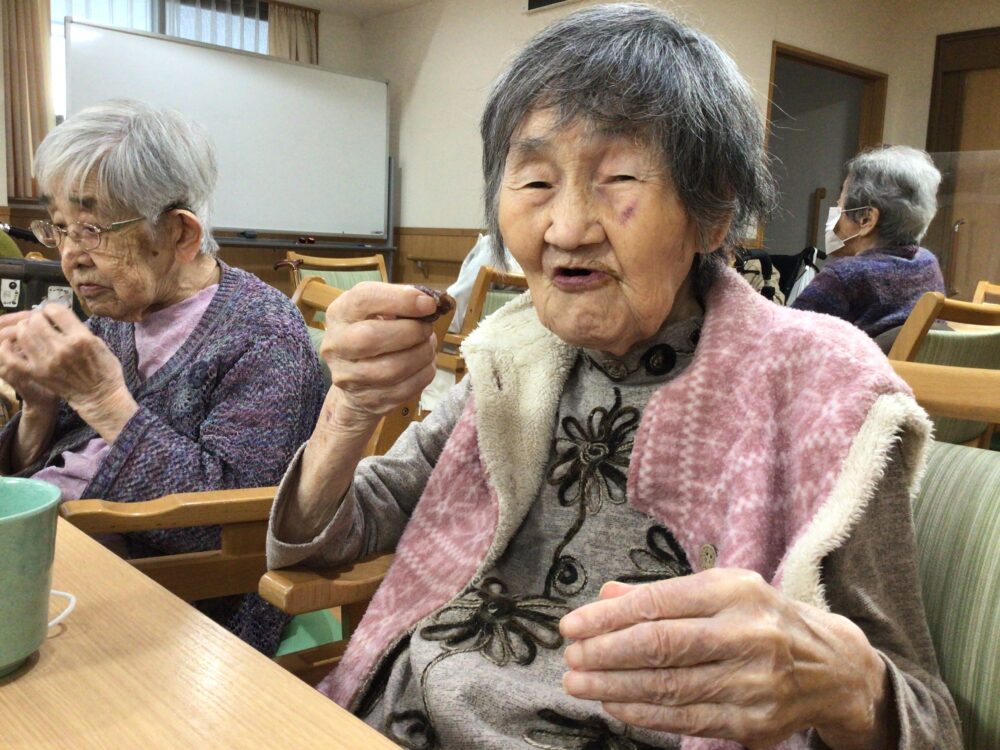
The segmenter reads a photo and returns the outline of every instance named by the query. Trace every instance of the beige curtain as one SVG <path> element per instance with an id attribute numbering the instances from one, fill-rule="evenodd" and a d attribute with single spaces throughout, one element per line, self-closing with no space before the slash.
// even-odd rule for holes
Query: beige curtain
<path id="1" fill-rule="evenodd" d="M 287 4 L 270 1 L 268 5 L 268 51 L 270 55 L 290 60 L 314 64 L 319 64 L 318 25 L 318 11 Z"/>
<path id="2" fill-rule="evenodd" d="M 8 195 L 12 198 L 35 197 L 36 191 L 32 177 L 33 157 L 35 150 L 54 123 L 50 86 L 50 0 L 2 0 L 4 44 L 4 73 Z"/>

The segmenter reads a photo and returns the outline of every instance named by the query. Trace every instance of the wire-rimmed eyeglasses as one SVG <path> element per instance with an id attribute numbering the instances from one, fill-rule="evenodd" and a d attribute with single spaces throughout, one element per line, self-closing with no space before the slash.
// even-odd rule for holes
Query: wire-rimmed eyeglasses
<path id="1" fill-rule="evenodd" d="M 106 226 L 102 226 L 83 222 L 75 222 L 65 227 L 58 226 L 48 220 L 38 219 L 31 222 L 30 227 L 33 233 L 40 243 L 49 248 L 58 248 L 62 243 L 64 237 L 69 236 L 78 247 L 86 252 L 98 249 L 103 233 L 116 231 L 124 226 L 145 220 L 145 216 L 132 219 L 114 222 Z"/>

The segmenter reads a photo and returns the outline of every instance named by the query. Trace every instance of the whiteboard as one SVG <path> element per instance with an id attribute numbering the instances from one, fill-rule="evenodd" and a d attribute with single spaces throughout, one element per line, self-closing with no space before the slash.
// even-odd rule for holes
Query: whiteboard
<path id="1" fill-rule="evenodd" d="M 202 124 L 210 132 L 217 151 L 219 174 L 212 221 L 217 229 L 344 235 L 384 238 L 387 232 L 388 170 L 388 92 L 386 83 L 337 73 L 320 67 L 288 62 L 276 58 L 144 33 L 66 20 L 68 117 L 89 105 L 111 98 L 129 97 L 176 109 Z"/>

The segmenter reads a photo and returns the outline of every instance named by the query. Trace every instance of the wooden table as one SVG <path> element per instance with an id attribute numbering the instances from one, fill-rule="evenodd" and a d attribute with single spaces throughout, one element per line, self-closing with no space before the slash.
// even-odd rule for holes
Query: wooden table
<path id="1" fill-rule="evenodd" d="M 145 576 L 68 523 L 59 518 L 53 587 L 77 595 L 77 608 L 64 623 L 50 630 L 48 639 L 24 667 L 0 681 L 0 749 L 9 750 L 112 748 L 151 750 L 158 748 L 359 748 L 375 750 L 397 746 Z M 66 600 L 52 598 L 54 614 Z"/>

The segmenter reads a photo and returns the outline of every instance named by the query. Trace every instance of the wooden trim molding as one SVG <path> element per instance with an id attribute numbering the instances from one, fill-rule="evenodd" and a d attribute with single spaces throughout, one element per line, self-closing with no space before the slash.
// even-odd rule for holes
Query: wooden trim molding
<path id="1" fill-rule="evenodd" d="M 861 79 L 864 85 L 860 113 L 858 150 L 881 144 L 883 136 L 888 74 L 853 64 L 780 42 L 774 41 L 772 47 L 771 73 L 766 114 L 767 138 L 770 134 L 772 121 L 772 105 L 774 92 L 776 59 L 779 55 L 791 58 L 797 61 Z"/>
<path id="2" fill-rule="evenodd" d="M 462 263 L 485 229 L 477 228 L 446 228 L 400 227 L 396 231 L 398 249 L 397 262 L 394 267 L 394 281 L 398 283 L 420 283 L 439 288 L 447 287 L 456 279 Z"/>
<path id="3" fill-rule="evenodd" d="M 791 57 L 801 62 L 821 67 L 837 72 L 864 79 L 887 78 L 887 74 L 824 55 L 802 48 L 775 41 L 773 44 L 772 57 L 779 54 Z"/>
<path id="4" fill-rule="evenodd" d="M 957 143 L 961 129 L 961 113 L 965 81 L 964 72 L 1000 66 L 1000 26 L 970 31 L 939 35 L 936 40 L 935 57 L 928 120 L 926 150 L 931 153 L 957 150 Z"/>
<path id="5" fill-rule="evenodd" d="M 414 227 L 396 227 L 397 236 L 455 236 L 466 237 L 471 236 L 478 237 L 479 234 L 485 234 L 487 230 L 483 229 L 453 228 L 436 228 Z"/>

